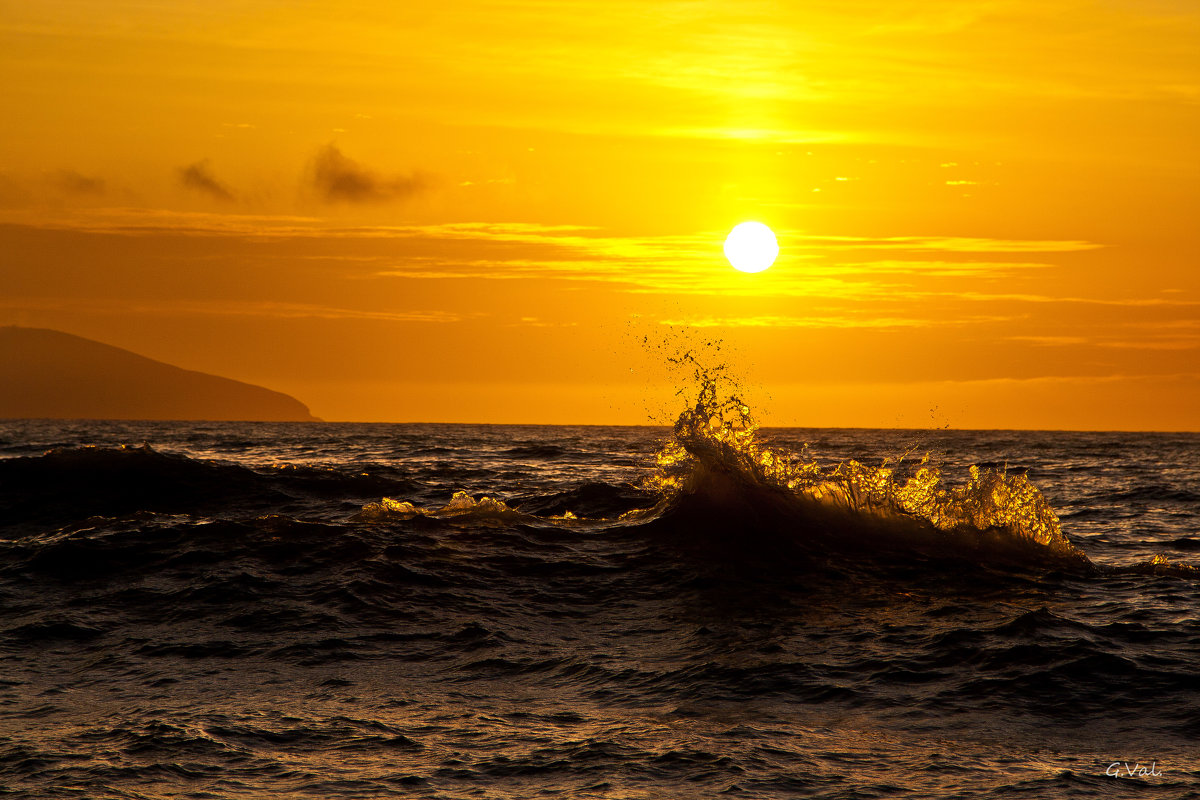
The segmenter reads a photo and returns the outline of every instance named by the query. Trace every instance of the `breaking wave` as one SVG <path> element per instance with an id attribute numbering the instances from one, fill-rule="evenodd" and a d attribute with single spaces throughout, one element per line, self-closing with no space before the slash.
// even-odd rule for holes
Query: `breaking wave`
<path id="1" fill-rule="evenodd" d="M 492 496 L 457 492 L 447 504 L 423 507 L 390 496 L 364 507 L 359 519 L 376 521 L 420 517 L 518 522 L 547 521 L 640 527 L 678 541 L 706 541 L 716 537 L 752 538 L 755 542 L 823 550 L 952 557 L 1058 568 L 1091 568 L 1087 556 L 1067 539 L 1051 506 L 1023 473 L 973 466 L 964 481 L 953 483 L 927 453 L 912 464 L 906 454 L 872 467 L 851 459 L 823 469 L 808 453 L 781 452 L 759 443 L 757 422 L 719 370 L 705 369 L 690 352 L 680 358 L 695 368 L 696 397 L 680 415 L 637 494 L 591 489 L 592 501 L 584 514 L 562 502 L 533 504 L 533 508 Z"/>

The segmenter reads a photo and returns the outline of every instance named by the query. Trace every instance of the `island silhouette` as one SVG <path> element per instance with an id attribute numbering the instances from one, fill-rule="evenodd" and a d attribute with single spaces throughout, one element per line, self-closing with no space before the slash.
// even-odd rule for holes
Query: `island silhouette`
<path id="1" fill-rule="evenodd" d="M 97 341 L 50 329 L 4 326 L 0 330 L 0 418 L 116 419 L 238 421 L 319 421 L 304 404 L 289 395 L 252 384 L 170 365 Z"/>

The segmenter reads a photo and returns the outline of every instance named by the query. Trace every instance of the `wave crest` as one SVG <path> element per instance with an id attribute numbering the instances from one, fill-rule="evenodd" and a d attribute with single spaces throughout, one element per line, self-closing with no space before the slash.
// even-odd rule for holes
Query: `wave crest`
<path id="1" fill-rule="evenodd" d="M 693 364 L 700 391 L 674 424 L 673 436 L 656 455 L 657 469 L 647 483 L 667 498 L 655 513 L 671 516 L 703 507 L 704 516 L 727 511 L 755 520 L 815 537 L 875 545 L 882 542 L 940 554 L 963 554 L 986 549 L 992 555 L 1060 564 L 1091 565 L 1083 552 L 1069 542 L 1052 507 L 1024 474 L 972 466 L 965 481 L 953 484 L 926 453 L 915 466 L 905 463 L 908 453 L 874 467 L 851 460 L 823 469 L 805 450 L 798 454 L 782 453 L 758 443 L 758 426 L 748 405 L 735 393 L 721 390 L 726 382 L 719 371 L 708 370 L 689 353 L 681 357 Z"/>
<path id="2" fill-rule="evenodd" d="M 384 496 L 381 501 L 366 504 L 356 517 L 361 521 L 386 521 L 419 517 L 429 517 L 441 519 L 467 518 L 474 522 L 490 520 L 499 521 L 521 521 L 530 517 L 506 505 L 503 501 L 484 495 L 477 498 L 464 491 L 455 491 L 450 501 L 441 507 L 421 508 L 410 502 Z M 568 512 L 568 518 L 575 517 Z"/>

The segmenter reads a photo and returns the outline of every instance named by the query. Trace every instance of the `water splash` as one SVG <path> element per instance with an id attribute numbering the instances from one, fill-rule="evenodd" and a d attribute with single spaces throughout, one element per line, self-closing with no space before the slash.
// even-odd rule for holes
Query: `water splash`
<path id="1" fill-rule="evenodd" d="M 928 453 L 914 467 L 904 463 L 912 451 L 874 467 L 852 460 L 824 469 L 805 450 L 798 454 L 782 453 L 759 443 L 757 423 L 735 382 L 727 380 L 721 366 L 706 367 L 692 350 L 675 358 L 675 364 L 691 366 L 697 390 L 674 424 L 673 435 L 656 455 L 656 469 L 647 484 L 667 497 L 716 491 L 742 495 L 758 492 L 757 503 L 767 501 L 826 526 L 832 513 L 840 514 L 842 523 L 884 523 L 895 543 L 962 551 L 983 549 L 1041 553 L 1051 560 L 1088 563 L 1084 553 L 1068 541 L 1052 508 L 1026 476 L 972 466 L 965 481 L 954 483 Z"/>
<path id="2" fill-rule="evenodd" d="M 366 504 L 358 514 L 357 519 L 364 521 L 381 521 L 410 518 L 420 516 L 448 519 L 463 517 L 468 518 L 473 522 L 490 520 L 507 521 L 519 520 L 525 516 L 501 501 L 489 496 L 482 496 L 476 499 L 465 491 L 460 490 L 455 492 L 449 502 L 439 507 L 421 508 L 408 501 L 399 500 L 391 497 L 384 497 L 380 501 Z"/>
<path id="3" fill-rule="evenodd" d="M 481 523 L 533 523 L 549 521 L 556 524 L 568 524 L 582 519 L 569 509 L 558 515 L 540 516 L 519 510 L 496 498 L 486 495 L 473 496 L 465 491 L 459 490 L 454 492 L 449 502 L 441 506 L 420 507 L 411 502 L 390 497 L 383 497 L 380 501 L 366 504 L 354 518 L 360 522 L 385 522 L 422 517 L 447 521 L 459 521 L 472 524 Z"/>
<path id="4" fill-rule="evenodd" d="M 1200 579 L 1200 567 L 1193 564 L 1171 560 L 1166 554 L 1159 553 L 1147 560 L 1128 566 L 1111 568 L 1111 572 L 1118 574 L 1146 575 L 1160 577 L 1174 577 L 1192 579 Z"/>
<path id="5" fill-rule="evenodd" d="M 870 551 L 971 558 L 979 563 L 1018 562 L 1025 565 L 1094 568 L 1083 552 L 1068 540 L 1053 509 L 1024 473 L 971 466 L 966 475 L 955 480 L 930 452 L 916 458 L 914 447 L 873 467 L 852 459 L 823 468 L 804 447 L 799 453 L 776 450 L 759 441 L 759 425 L 740 385 L 711 342 L 664 356 L 671 369 L 688 374 L 677 394 L 684 404 L 641 487 L 660 499 L 653 508 L 615 513 L 607 521 L 631 526 L 649 522 L 679 534 L 722 539 L 756 527 L 777 539 Z M 499 499 L 458 491 L 445 506 L 424 508 L 388 496 L 363 508 L 359 520 L 378 521 L 420 517 L 455 520 L 565 524 L 607 522 L 602 518 L 583 519 L 568 511 L 557 517 L 540 517 L 514 508 Z"/>

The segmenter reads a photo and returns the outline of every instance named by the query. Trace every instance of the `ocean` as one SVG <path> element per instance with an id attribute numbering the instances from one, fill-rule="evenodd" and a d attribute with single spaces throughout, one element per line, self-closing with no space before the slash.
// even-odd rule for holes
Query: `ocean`
<path id="1" fill-rule="evenodd" d="M 752 429 L 703 398 L 672 427 L 0 421 L 0 798 L 538 798 L 1200 797 L 1200 596 L 1200 434 L 792 429 Z"/>

